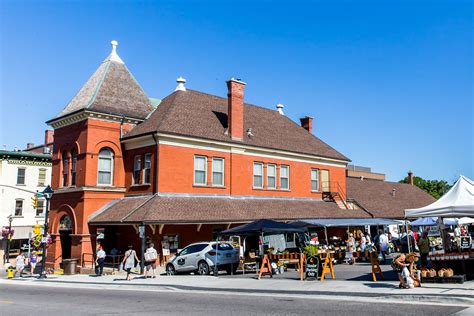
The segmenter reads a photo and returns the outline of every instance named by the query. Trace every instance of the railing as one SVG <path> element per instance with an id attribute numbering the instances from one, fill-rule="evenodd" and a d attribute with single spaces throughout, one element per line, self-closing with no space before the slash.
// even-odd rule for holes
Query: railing
<path id="1" fill-rule="evenodd" d="M 321 182 L 321 189 L 323 193 L 337 193 L 346 207 L 347 208 L 348 208 L 347 199 L 345 193 L 345 192 L 337 181 L 325 181 Z"/>

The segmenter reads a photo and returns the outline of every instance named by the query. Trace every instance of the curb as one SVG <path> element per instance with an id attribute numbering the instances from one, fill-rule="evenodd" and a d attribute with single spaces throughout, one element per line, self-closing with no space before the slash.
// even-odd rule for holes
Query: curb
<path id="1" fill-rule="evenodd" d="M 287 295 L 310 296 L 354 297 L 376 299 L 382 299 L 386 301 L 401 301 L 424 302 L 422 303 L 432 302 L 440 303 L 440 299 L 443 298 L 443 303 L 450 304 L 461 304 L 474 305 L 474 295 L 464 294 L 450 295 L 438 293 L 428 294 L 418 293 L 420 294 L 400 293 L 375 293 L 353 292 L 327 291 L 320 291 L 308 290 L 309 291 L 298 290 L 255 289 L 231 288 L 217 288 L 170 284 L 142 284 L 123 282 L 118 281 L 114 283 L 100 282 L 69 281 L 65 280 L 39 280 L 23 279 L 25 280 L 17 280 L 21 282 L 29 281 L 42 283 L 67 284 L 74 284 L 110 286 L 125 286 L 130 289 L 136 287 L 153 288 L 157 288 L 169 290 L 172 289 L 184 291 L 195 291 L 219 293 L 228 293 L 251 294 L 259 293 L 269 295 Z"/>

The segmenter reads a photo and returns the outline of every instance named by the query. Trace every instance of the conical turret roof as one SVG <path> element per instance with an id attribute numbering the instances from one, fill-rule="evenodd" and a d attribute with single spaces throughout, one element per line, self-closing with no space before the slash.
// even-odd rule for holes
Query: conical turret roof
<path id="1" fill-rule="evenodd" d="M 102 63 L 85 84 L 55 119 L 83 110 L 89 110 L 104 113 L 124 116 L 133 118 L 144 119 L 154 109 L 150 101 L 142 89 L 116 52 L 116 47 L 118 43 L 112 40 L 112 52 Z"/>

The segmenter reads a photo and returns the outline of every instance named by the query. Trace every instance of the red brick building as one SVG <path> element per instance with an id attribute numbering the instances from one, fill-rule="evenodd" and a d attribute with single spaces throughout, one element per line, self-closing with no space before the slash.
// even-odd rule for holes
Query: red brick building
<path id="1" fill-rule="evenodd" d="M 238 79 L 227 80 L 228 96 L 220 97 L 188 89 L 183 78 L 179 78 L 176 90 L 162 100 L 148 98 L 116 52 L 116 42 L 112 42 L 112 52 L 60 114 L 48 122 L 54 129 L 53 170 L 52 186 L 55 192 L 51 203 L 50 226 L 54 241 L 48 251 L 48 262 L 58 267 L 62 259 L 72 257 L 84 260 L 93 253 L 98 230 L 103 234 L 106 251 L 114 247 L 122 250 L 130 243 L 139 244 L 138 225 L 145 225 L 148 237 L 172 251 L 195 241 L 211 239 L 214 233 L 232 225 L 262 218 L 285 220 L 317 218 L 350 218 L 371 217 L 370 213 L 362 207 L 351 209 L 346 197 L 346 169 L 349 159 L 312 134 L 312 117 L 301 118 L 301 126 L 284 115 L 281 106 L 273 110 L 246 103 L 245 98 L 246 84 Z"/>

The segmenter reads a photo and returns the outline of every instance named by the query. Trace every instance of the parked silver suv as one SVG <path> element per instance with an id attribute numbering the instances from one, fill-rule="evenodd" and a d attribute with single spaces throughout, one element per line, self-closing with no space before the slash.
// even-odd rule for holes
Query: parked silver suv
<path id="1" fill-rule="evenodd" d="M 194 272 L 201 275 L 206 275 L 213 271 L 217 261 L 218 270 L 225 270 L 229 274 L 230 274 L 236 271 L 239 264 L 239 252 L 231 244 L 223 242 L 199 242 L 187 246 L 169 260 L 166 266 L 166 271 L 168 275 L 174 275 L 178 273 L 187 273 Z"/>

